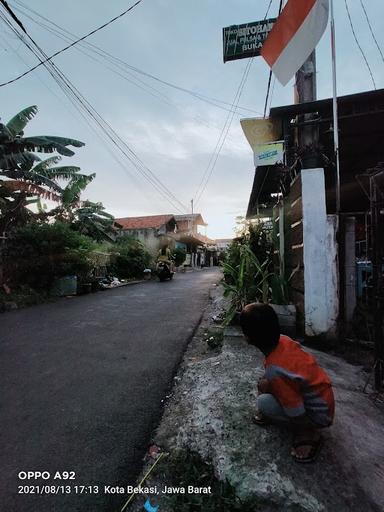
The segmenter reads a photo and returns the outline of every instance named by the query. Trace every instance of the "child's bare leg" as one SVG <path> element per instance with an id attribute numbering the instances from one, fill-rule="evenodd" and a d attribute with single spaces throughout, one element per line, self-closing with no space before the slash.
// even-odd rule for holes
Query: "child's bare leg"
<path id="1" fill-rule="evenodd" d="M 292 422 L 294 434 L 293 446 L 290 454 L 298 460 L 304 460 L 309 458 L 321 441 L 321 435 L 319 430 L 308 417 L 304 416 L 297 421 Z"/>

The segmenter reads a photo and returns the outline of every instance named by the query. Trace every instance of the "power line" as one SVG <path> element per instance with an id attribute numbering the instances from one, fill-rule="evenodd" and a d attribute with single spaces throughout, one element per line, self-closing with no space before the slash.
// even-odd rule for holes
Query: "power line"
<path id="1" fill-rule="evenodd" d="M 26 33 L 26 31 L 20 20 L 16 17 L 12 10 L 9 6 L 6 0 L 0 0 L 0 2 L 11 17 L 22 30 Z"/>
<path id="2" fill-rule="evenodd" d="M 53 58 L 69 49 L 90 36 L 101 30 L 122 17 L 132 10 L 144 0 L 137 0 L 136 3 L 117 16 L 83 36 L 67 46 L 56 52 L 50 56 L 47 56 L 45 60 L 41 60 L 38 64 L 26 71 L 22 74 L 15 78 L 6 82 L 0 84 L 0 87 L 2 87 L 13 83 L 27 75 L 42 65 L 52 60 Z M 17 22 L 24 32 L 27 33 L 22 25 L 18 19 Z M 4 5 L 6 4 L 5 0 L 0 0 Z M 8 6 L 6 6 L 7 11 L 11 12 Z M 14 14 L 12 12 L 12 17 L 15 18 Z"/>
<path id="3" fill-rule="evenodd" d="M 74 48 L 94 61 L 99 63 L 123 79 L 136 86 L 142 91 L 144 91 L 166 104 L 179 110 L 184 110 L 165 95 L 162 92 L 148 84 L 128 71 L 117 62 L 116 64 L 112 59 L 107 57 L 107 55 L 111 55 L 92 44 L 84 41 Z M 42 27 L 62 40 L 69 41 L 69 37 L 56 31 L 49 26 L 32 17 L 17 7 L 15 7 L 16 10 L 41 27 Z M 190 118 L 203 125 L 209 128 L 213 127 L 199 116 L 199 118 L 195 116 L 189 116 Z M 99 57 L 96 57 L 88 52 L 90 51 Z M 100 58 L 104 59 L 108 64 L 100 60 Z M 111 65 L 117 67 L 117 70 L 112 68 Z M 125 74 L 129 75 L 132 78 L 128 78 Z M 69 32 L 63 29 L 59 29 L 65 32 Z M 16 3 L 21 5 L 21 1 Z"/>
<path id="4" fill-rule="evenodd" d="M 169 101 L 168 97 L 162 94 L 161 92 L 147 84 L 143 81 L 137 78 L 131 73 L 126 73 L 133 77 L 133 80 L 124 75 L 117 71 L 107 66 L 100 60 L 93 55 L 89 53 L 88 44 L 87 42 L 83 43 L 80 43 L 76 48 L 79 52 L 88 57 L 94 61 L 99 63 L 105 66 L 105 67 L 124 79 L 133 84 L 141 89 L 143 88 L 143 86 L 149 89 L 148 93 L 165 102 L 172 107 L 174 105 Z M 43 28 L 60 39 L 67 42 L 74 40 L 69 37 L 59 33 L 51 28 L 45 24 L 35 19 L 31 16 L 25 13 L 21 9 L 15 8 L 15 9 L 39 26 Z M 103 56 L 97 52 L 93 51 L 95 54 Z M 136 83 L 134 80 L 137 80 L 140 84 Z"/>
<path id="5" fill-rule="evenodd" d="M 271 86 L 272 74 L 272 70 L 270 70 L 269 73 L 268 83 L 267 87 L 267 91 L 265 100 L 264 111 L 263 116 L 265 120 L 267 112 L 269 96 Z"/>
<path id="6" fill-rule="evenodd" d="M 129 64 L 125 61 L 109 53 L 100 47 L 88 41 L 80 42 L 80 46 L 86 46 L 110 63 L 112 63 L 121 69 L 126 68 L 161 84 L 187 94 L 199 100 L 210 104 L 218 108 L 227 111 L 231 110 L 222 105 L 231 106 L 231 103 L 185 88 L 173 83 L 162 79 L 154 75 Z M 20 6 L 24 9 L 36 15 L 67 35 L 60 34 L 61 37 L 66 37 L 68 42 L 68 35 L 71 38 L 77 38 L 77 36 L 41 14 L 27 6 L 18 0 L 14 0 L 14 3 Z M 16 7 L 16 9 L 35 23 L 36 23 L 48 30 L 59 38 L 59 34 L 46 25 L 36 20 L 21 10 Z M 258 114 L 259 112 L 239 105 L 238 109 Z"/>
<path id="7" fill-rule="evenodd" d="M 270 10 L 270 9 L 272 5 L 273 0 L 270 0 L 268 6 L 267 5 L 267 10 L 265 15 L 264 20 L 268 17 Z"/>
<path id="8" fill-rule="evenodd" d="M 361 5 L 365 15 L 370 31 L 377 48 L 380 54 L 383 61 L 384 63 L 384 55 L 382 50 L 375 35 L 373 28 L 371 23 L 365 6 L 363 0 L 360 0 Z"/>
<path id="9" fill-rule="evenodd" d="M 266 118 L 268 107 L 268 103 L 271 86 L 272 72 L 270 69 L 268 82 L 264 110 L 264 116 L 263 114 L 264 119 Z M 280 0 L 279 11 L 279 15 L 280 15 L 282 10 L 283 4 L 283 0 Z M 271 2 L 270 2 L 267 13 L 268 12 L 271 6 Z"/>
<path id="10" fill-rule="evenodd" d="M 178 200 L 160 181 L 152 172 L 137 156 L 129 147 L 100 115 L 89 103 L 57 67 L 52 62 L 48 62 L 45 66 L 63 91 L 71 101 L 76 100 L 94 120 L 107 136 L 113 144 L 117 145 L 118 149 L 122 152 L 143 176 L 170 202 L 169 198 L 171 197 L 182 206 L 183 210 L 177 207 L 178 211 L 183 212 L 185 208 Z M 21 39 L 32 52 L 40 59 L 40 57 L 32 47 L 21 37 Z M 6 19 L 7 23 L 19 38 L 21 36 Z M 45 55 L 44 51 L 28 36 L 41 53 Z M 116 140 L 121 142 L 123 146 L 117 144 Z M 86 123 L 89 124 L 88 120 L 85 116 Z M 68 97 L 68 90 L 70 94 Z M 107 131 L 109 127 L 110 132 Z M 128 149 L 128 155 L 126 151 Z M 172 203 L 174 207 L 176 206 Z"/>
<path id="11" fill-rule="evenodd" d="M 248 61 L 243 73 L 243 75 L 233 101 L 232 106 L 232 111 L 228 114 L 221 133 L 209 162 L 195 195 L 196 199 L 194 204 L 197 204 L 201 198 L 206 188 L 215 168 L 216 164 L 229 132 L 239 102 L 253 62 L 253 58 L 248 60 Z M 273 0 L 269 0 L 264 20 L 268 17 Z"/>
<path id="12" fill-rule="evenodd" d="M 196 193 L 196 199 L 195 204 L 197 205 L 206 189 L 206 188 L 215 168 L 222 149 L 226 141 L 236 111 L 237 105 L 240 99 L 246 82 L 248 78 L 250 69 L 252 65 L 253 59 L 250 59 L 247 64 L 236 94 L 233 106 L 233 111 L 229 113 L 220 136 L 203 177 L 202 181 L 199 186 L 201 189 L 199 193 Z"/>
<path id="13" fill-rule="evenodd" d="M 347 0 L 345 0 L 345 5 L 349 21 L 354 38 L 357 45 L 362 55 L 369 72 L 375 90 L 377 89 L 375 80 L 370 66 L 368 60 L 362 47 L 360 44 L 355 31 L 353 22 L 351 16 Z"/>
<path id="14" fill-rule="evenodd" d="M 273 77 L 272 88 L 270 94 L 270 98 L 269 102 L 268 111 L 270 111 L 272 104 L 274 93 L 276 81 L 276 77 L 275 76 Z"/>
<path id="15" fill-rule="evenodd" d="M 128 145 L 113 129 L 92 106 L 61 71 L 53 62 L 45 59 L 44 65 L 53 78 L 71 102 L 80 106 L 79 112 L 89 125 L 88 116 L 93 121 L 112 144 L 116 146 L 119 150 L 148 182 L 166 199 L 170 202 L 175 209 L 182 213 L 188 210 L 167 188 L 139 158 Z M 16 35 L 41 62 L 46 56 L 44 51 L 38 46 L 28 34 L 27 35 L 37 49 L 37 52 L 14 27 L 0 11 L 0 16 L 3 20 Z M 178 203 L 181 207 L 177 206 Z"/>

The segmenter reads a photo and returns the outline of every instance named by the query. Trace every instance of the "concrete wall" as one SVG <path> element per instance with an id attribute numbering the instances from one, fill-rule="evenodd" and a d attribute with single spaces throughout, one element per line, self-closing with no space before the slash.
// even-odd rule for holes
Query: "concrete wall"
<path id="1" fill-rule="evenodd" d="M 338 310 L 337 250 L 335 237 L 336 227 L 336 219 L 332 216 L 327 216 L 326 209 L 324 169 L 304 169 L 301 174 L 302 184 L 303 233 L 305 312 L 305 333 L 309 336 L 319 336 L 324 335 L 328 337 L 335 336 L 337 328 L 336 322 Z"/>
<path id="2" fill-rule="evenodd" d="M 169 237 L 164 234 L 159 234 L 159 229 L 147 228 L 146 229 L 124 230 L 124 233 L 128 234 L 141 242 L 155 260 L 161 247 L 163 243 L 168 245 L 171 250 L 175 247 L 175 242 L 173 238 Z"/>
<path id="3" fill-rule="evenodd" d="M 357 303 L 356 282 L 356 260 L 355 251 L 356 245 L 355 226 L 356 222 L 354 217 L 349 217 L 345 219 L 345 247 L 344 251 L 345 257 L 345 289 L 344 312 L 344 316 L 346 324 L 349 325 L 352 320 L 354 311 Z"/>
<path id="4" fill-rule="evenodd" d="M 327 215 L 326 244 L 325 250 L 326 260 L 326 266 L 327 270 L 326 275 L 327 279 L 326 290 L 328 317 L 327 337 L 332 338 L 336 338 L 339 312 L 339 290 L 338 267 L 338 247 L 336 235 L 337 235 L 337 215 Z"/>

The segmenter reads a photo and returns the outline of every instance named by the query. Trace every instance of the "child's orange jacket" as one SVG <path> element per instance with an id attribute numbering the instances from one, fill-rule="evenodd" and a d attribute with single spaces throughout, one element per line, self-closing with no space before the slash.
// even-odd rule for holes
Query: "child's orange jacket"
<path id="1" fill-rule="evenodd" d="M 314 423 L 320 426 L 329 426 L 333 421 L 335 405 L 331 381 L 327 374 L 319 365 L 314 357 L 303 350 L 299 344 L 288 337 L 282 335 L 276 348 L 265 358 L 265 377 L 268 382 L 270 391 L 279 402 L 287 415 L 292 418 L 306 413 Z"/>

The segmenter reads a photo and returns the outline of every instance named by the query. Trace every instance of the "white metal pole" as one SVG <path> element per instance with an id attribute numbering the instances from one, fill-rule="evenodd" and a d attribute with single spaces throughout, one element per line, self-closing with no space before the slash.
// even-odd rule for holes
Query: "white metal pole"
<path id="1" fill-rule="evenodd" d="M 334 0 L 330 0 L 331 26 L 331 41 L 332 61 L 333 95 L 333 120 L 334 142 L 334 150 L 336 162 L 336 224 L 337 250 L 338 255 L 337 260 L 337 269 L 338 295 L 340 296 L 342 282 L 340 276 L 341 261 L 340 260 L 340 239 L 339 241 L 341 196 L 340 191 L 340 166 L 339 143 L 338 111 L 337 92 L 337 79 L 336 56 L 336 43 L 334 9 Z M 338 331 L 340 327 L 339 319 L 343 318 L 342 314 L 342 310 L 344 307 L 343 301 L 339 299 L 338 316 Z"/>
<path id="2" fill-rule="evenodd" d="M 339 215 L 340 211 L 340 167 L 339 144 L 338 110 L 337 93 L 337 80 L 336 57 L 336 43 L 335 30 L 334 7 L 334 1 L 330 0 L 331 26 L 331 39 L 332 61 L 333 94 L 333 121 L 334 143 L 334 149 L 336 161 L 336 214 Z"/>

